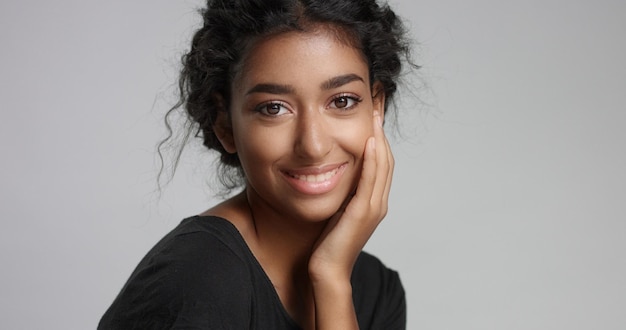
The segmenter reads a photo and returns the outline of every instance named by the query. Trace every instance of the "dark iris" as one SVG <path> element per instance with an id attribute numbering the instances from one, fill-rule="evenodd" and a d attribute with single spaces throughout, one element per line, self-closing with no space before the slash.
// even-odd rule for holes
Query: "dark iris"
<path id="1" fill-rule="evenodd" d="M 266 106 L 266 110 L 268 114 L 275 115 L 279 113 L 281 108 L 282 107 L 278 104 L 269 104 L 267 105 Z"/>
<path id="2" fill-rule="evenodd" d="M 340 97 L 334 100 L 334 105 L 338 108 L 343 108 L 347 106 L 348 104 L 348 98 L 346 97 Z"/>

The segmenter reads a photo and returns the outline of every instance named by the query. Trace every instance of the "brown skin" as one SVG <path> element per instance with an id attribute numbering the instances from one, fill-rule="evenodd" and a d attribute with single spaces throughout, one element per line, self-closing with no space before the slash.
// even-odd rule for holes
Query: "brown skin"
<path id="1" fill-rule="evenodd" d="M 229 152 L 238 154 L 247 178 L 246 191 L 206 211 L 203 215 L 214 215 L 229 219 L 238 229 L 274 285 L 281 301 L 292 318 L 306 329 L 358 329 L 351 293 L 350 276 L 357 256 L 386 213 L 394 161 L 381 125 L 384 111 L 384 94 L 369 84 L 368 67 L 359 51 L 343 42 L 325 28 L 310 32 L 289 32 L 273 36 L 257 43 L 250 51 L 233 83 L 230 116 L 221 115 L 215 128 L 222 145 Z"/>

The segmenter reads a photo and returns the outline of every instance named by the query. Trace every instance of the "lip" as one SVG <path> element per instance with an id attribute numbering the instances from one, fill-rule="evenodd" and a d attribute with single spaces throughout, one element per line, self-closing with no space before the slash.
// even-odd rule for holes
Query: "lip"
<path id="1" fill-rule="evenodd" d="M 328 165 L 317 167 L 312 167 L 297 169 L 282 170 L 281 172 L 288 183 L 297 192 L 307 195 L 318 195 L 327 193 L 331 191 L 336 187 L 344 173 L 348 163 L 343 163 Z"/>

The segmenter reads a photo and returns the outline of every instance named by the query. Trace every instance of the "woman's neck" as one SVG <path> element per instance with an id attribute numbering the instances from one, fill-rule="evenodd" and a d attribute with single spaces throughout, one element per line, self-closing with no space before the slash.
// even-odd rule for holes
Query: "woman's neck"
<path id="1" fill-rule="evenodd" d="M 252 192 L 245 191 L 203 213 L 203 215 L 210 215 L 219 216 L 232 222 L 241 234 L 252 252 L 270 279 L 283 305 L 291 316 L 301 325 L 311 325 L 314 319 L 314 309 L 312 290 L 308 273 L 308 262 L 311 253 L 327 222 L 314 222 L 298 221 L 280 214 L 257 199 Z"/>
<path id="2" fill-rule="evenodd" d="M 314 246 L 326 225 L 326 221 L 316 222 L 303 221 L 278 210 L 267 204 L 253 190 L 247 189 L 243 192 L 245 195 L 245 203 L 248 204 L 250 220 L 255 229 L 255 240 L 259 248 L 270 253 L 271 257 L 285 261 L 293 266 L 305 266 Z M 299 265 L 304 261 L 305 265 Z"/>
<path id="3" fill-rule="evenodd" d="M 260 262 L 280 268 L 284 272 L 297 273 L 306 268 L 311 251 L 326 225 L 326 221 L 316 222 L 310 222 L 294 219 L 274 209 L 268 205 L 251 190 L 247 189 L 239 194 L 206 211 L 202 215 L 213 215 L 222 217 L 232 222 L 239 231 L 250 248 Z"/>

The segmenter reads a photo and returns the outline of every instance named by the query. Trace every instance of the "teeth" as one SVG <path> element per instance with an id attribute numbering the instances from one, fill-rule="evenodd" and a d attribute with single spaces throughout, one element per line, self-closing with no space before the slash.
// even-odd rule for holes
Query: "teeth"
<path id="1" fill-rule="evenodd" d="M 292 174 L 292 177 L 302 181 L 313 182 L 313 183 L 318 182 L 323 182 L 328 180 L 336 174 L 338 169 L 334 169 L 334 170 L 321 174 L 315 175 L 296 175 Z"/>

